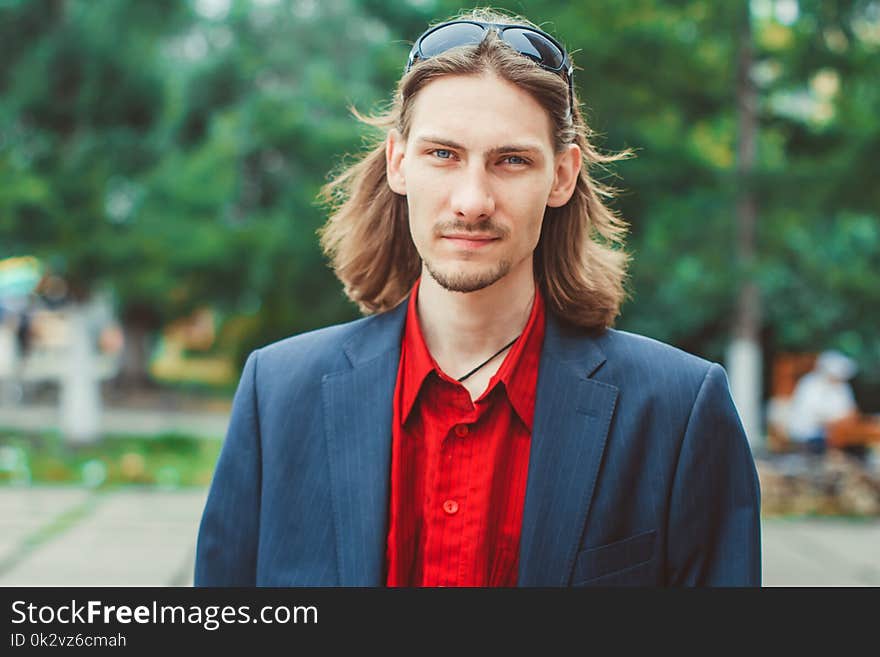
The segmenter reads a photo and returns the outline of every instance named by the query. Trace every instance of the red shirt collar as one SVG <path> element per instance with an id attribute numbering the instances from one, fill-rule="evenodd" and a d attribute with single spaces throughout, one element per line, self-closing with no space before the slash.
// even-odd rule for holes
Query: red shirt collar
<path id="1" fill-rule="evenodd" d="M 503 383 L 509 400 L 517 414 L 531 433 L 534 413 L 536 380 L 545 327 L 545 311 L 543 298 L 536 283 L 534 300 L 528 321 L 520 337 L 508 352 L 500 367 L 476 402 L 484 400 L 499 382 Z M 442 371 L 427 348 L 417 316 L 417 299 L 420 278 L 415 281 L 411 291 L 404 330 L 403 347 L 403 383 L 401 397 L 401 423 L 406 423 L 425 379 L 432 371 L 440 378 L 457 386 L 464 386 Z"/>

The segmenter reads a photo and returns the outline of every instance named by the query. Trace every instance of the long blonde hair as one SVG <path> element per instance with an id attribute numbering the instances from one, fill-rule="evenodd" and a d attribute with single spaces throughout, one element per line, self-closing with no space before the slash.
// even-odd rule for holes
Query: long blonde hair
<path id="1" fill-rule="evenodd" d="M 356 118 L 379 129 L 382 135 L 359 160 L 338 172 L 322 190 L 322 197 L 332 212 L 319 234 L 322 247 L 344 287 L 345 293 L 365 313 L 385 312 L 402 302 L 421 272 L 421 260 L 409 233 L 407 198 L 392 191 L 386 179 L 385 138 L 389 129 L 397 127 L 404 139 L 408 138 L 413 100 L 421 88 L 442 75 L 478 75 L 490 71 L 526 90 L 546 109 L 554 127 L 555 148 L 559 153 L 567 144 L 576 143 L 582 151 L 582 165 L 572 198 L 563 207 L 546 207 L 541 234 L 534 255 L 534 274 L 549 309 L 568 323 L 591 330 L 603 330 L 613 324 L 626 294 L 624 284 L 629 256 L 622 250 L 628 224 L 603 203 L 613 195 L 613 189 L 591 178 L 588 169 L 629 157 L 629 151 L 610 155 L 600 154 L 588 141 L 589 132 L 575 97 L 573 116 L 569 117 L 568 83 L 561 75 L 546 70 L 519 54 L 490 32 L 480 45 L 456 48 L 418 63 L 398 81 L 396 94 L 388 110 L 375 116 L 364 116 L 352 109 Z M 477 9 L 456 18 L 536 26 L 520 16 L 507 16 L 495 10 Z"/>

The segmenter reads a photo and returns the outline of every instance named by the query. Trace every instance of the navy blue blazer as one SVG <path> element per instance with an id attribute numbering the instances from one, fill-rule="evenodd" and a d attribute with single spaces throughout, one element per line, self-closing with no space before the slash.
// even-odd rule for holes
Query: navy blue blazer
<path id="1" fill-rule="evenodd" d="M 724 368 L 652 339 L 611 329 L 596 337 L 567 327 L 549 311 L 538 377 L 520 547 L 518 586 L 734 586 L 761 585 L 759 484 L 751 451 L 730 395 Z M 199 530 L 195 571 L 196 586 L 384 586 L 392 430 L 392 403 L 408 299 L 389 312 L 291 337 L 254 351 L 245 364 Z"/>

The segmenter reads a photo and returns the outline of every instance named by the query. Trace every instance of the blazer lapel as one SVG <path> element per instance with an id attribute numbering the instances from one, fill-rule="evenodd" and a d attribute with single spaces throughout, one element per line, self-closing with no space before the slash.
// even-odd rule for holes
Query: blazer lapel
<path id="1" fill-rule="evenodd" d="M 594 339 L 566 331 L 552 313 L 548 313 L 536 392 L 536 404 L 530 451 L 527 486 L 521 533 L 518 586 L 566 586 L 573 568 L 576 553 L 589 511 L 618 391 L 616 387 L 588 378 L 606 360 Z"/>
<path id="2" fill-rule="evenodd" d="M 365 320 L 365 328 L 344 345 L 343 350 L 352 365 L 351 369 L 325 375 L 322 381 L 322 395 L 328 455 L 340 586 L 384 586 L 385 552 L 392 444 L 392 401 L 399 361 L 401 339 L 408 299 L 392 310 Z"/>

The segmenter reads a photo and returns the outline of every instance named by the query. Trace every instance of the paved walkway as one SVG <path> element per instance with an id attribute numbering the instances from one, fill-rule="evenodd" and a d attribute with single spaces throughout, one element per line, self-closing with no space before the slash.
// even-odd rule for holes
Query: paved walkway
<path id="1" fill-rule="evenodd" d="M 781 519 L 765 519 L 763 526 L 763 549 L 764 583 L 768 586 L 880 586 L 880 518 L 854 520 L 829 518 L 800 520 Z"/>
<path id="2" fill-rule="evenodd" d="M 194 551 L 199 521 L 206 496 L 206 490 L 160 491 L 129 489 L 102 493 L 67 487 L 42 487 L 24 488 L 0 487 L 0 586 L 191 586 Z M 880 586 L 880 519 L 852 521 L 837 519 L 766 519 L 763 526 L 764 586 Z"/>
<path id="3" fill-rule="evenodd" d="M 188 586 L 192 585 L 193 561 L 199 520 L 206 496 L 206 490 L 171 492 L 136 490 L 95 492 L 74 488 L 0 488 L 0 516 L 3 520 L 0 536 L 0 586 Z"/>

